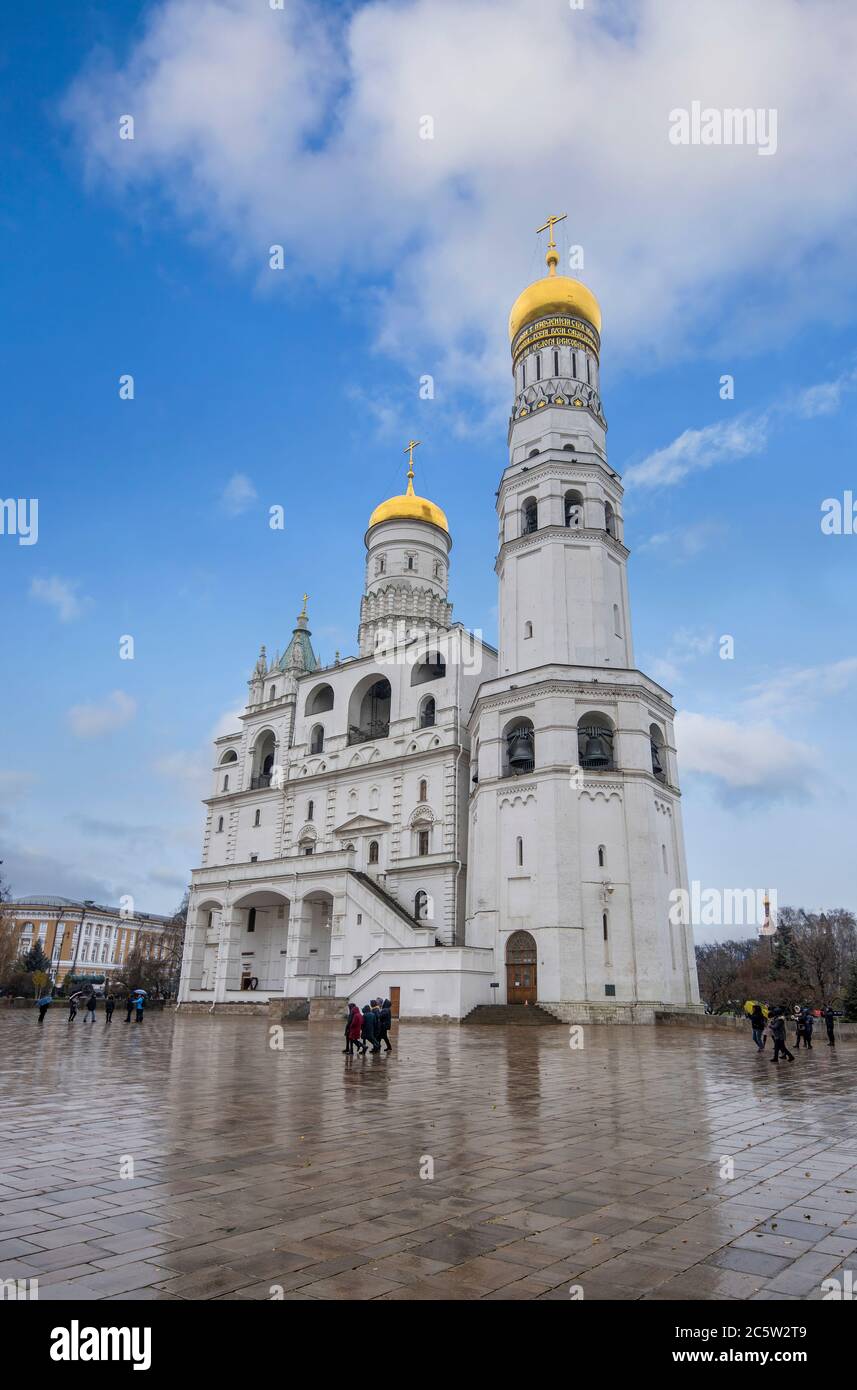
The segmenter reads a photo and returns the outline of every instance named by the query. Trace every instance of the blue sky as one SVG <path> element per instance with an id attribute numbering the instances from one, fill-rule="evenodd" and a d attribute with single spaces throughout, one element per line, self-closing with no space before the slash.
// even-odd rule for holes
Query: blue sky
<path id="1" fill-rule="evenodd" d="M 506 320 L 512 299 L 544 266 L 536 230 L 549 212 L 568 211 L 560 249 L 579 244 L 604 314 L 602 381 L 611 462 L 627 481 L 625 514 L 637 663 L 675 693 L 689 873 L 706 887 L 771 886 L 783 901 L 812 908 L 854 904 L 855 536 L 821 534 L 821 502 L 853 488 L 857 350 L 853 277 L 854 16 L 821 0 L 811 29 L 798 0 L 724 5 L 692 25 L 679 4 L 571 8 L 442 0 L 272 10 L 259 0 L 168 0 L 167 4 L 55 4 L 9 14 L 3 53 L 3 464 L 0 497 L 39 498 L 38 544 L 0 535 L 3 641 L 0 854 L 14 891 L 114 899 L 130 892 L 143 910 L 170 910 L 198 859 L 212 735 L 241 704 L 260 643 L 285 646 L 306 588 L 315 645 L 323 660 L 355 649 L 365 524 L 374 505 L 402 487 L 404 441 L 419 437 L 418 488 L 447 510 L 454 539 L 451 591 L 458 619 L 495 639 L 494 492 L 505 457 L 510 385 Z M 668 112 L 694 101 L 778 110 L 777 150 L 670 145 Z M 118 118 L 135 114 L 135 141 L 118 141 Z M 285 507 L 285 530 L 268 529 L 268 507 Z M 119 377 L 134 374 L 134 401 L 119 400 Z M 272 244 L 284 246 L 285 270 L 268 269 Z M 122 635 L 134 636 L 134 661 L 119 659 Z M 722 375 L 734 375 L 735 400 L 720 399 Z M 734 660 L 718 657 L 721 635 L 734 637 Z M 434 400 L 418 397 L 424 373 L 435 378 Z M 432 141 L 417 133 L 426 112 L 436 121 Z"/>

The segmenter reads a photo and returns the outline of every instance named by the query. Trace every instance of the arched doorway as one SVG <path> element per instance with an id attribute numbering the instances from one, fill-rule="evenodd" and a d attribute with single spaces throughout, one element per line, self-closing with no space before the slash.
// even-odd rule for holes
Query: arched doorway
<path id="1" fill-rule="evenodd" d="M 525 931 L 516 931 L 509 937 L 506 946 L 507 1004 L 535 1004 L 537 1000 L 537 945 L 531 934 Z"/>

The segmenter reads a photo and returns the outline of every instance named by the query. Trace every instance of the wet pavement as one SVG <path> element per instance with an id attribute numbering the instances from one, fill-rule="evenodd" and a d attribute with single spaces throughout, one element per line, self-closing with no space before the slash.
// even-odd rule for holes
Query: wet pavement
<path id="1" fill-rule="evenodd" d="M 854 1043 L 823 1044 L 775 1068 L 745 1036 L 677 1028 L 587 1027 L 581 1048 L 570 1048 L 568 1028 L 400 1025 L 392 1054 L 345 1060 L 341 1034 L 333 1024 L 289 1024 L 272 1038 L 266 1020 L 148 1014 L 143 1024 L 68 1022 L 56 1004 L 40 1029 L 34 1011 L 0 1007 L 0 1279 L 37 1280 L 39 1299 L 442 1299 L 822 1299 L 822 1281 L 857 1270 L 857 1101 Z"/>

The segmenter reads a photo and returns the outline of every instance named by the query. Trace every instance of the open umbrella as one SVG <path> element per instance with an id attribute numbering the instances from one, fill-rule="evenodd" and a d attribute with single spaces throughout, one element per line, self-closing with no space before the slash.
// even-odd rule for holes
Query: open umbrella
<path id="1" fill-rule="evenodd" d="M 758 1001 L 750 999 L 745 1001 L 744 1010 L 747 1015 L 751 1015 L 753 1010 L 758 1002 L 764 1016 L 766 1019 L 769 1015 L 768 1006 Z"/>
<path id="2" fill-rule="evenodd" d="M 46 995 L 36 1000 L 36 1006 L 42 1006 L 50 1004 L 53 1002 L 52 996 Z"/>
<path id="3" fill-rule="evenodd" d="M 138 988 L 131 991 L 132 997 L 135 995 L 147 995 L 148 993 L 147 991 L 141 988 Z"/>

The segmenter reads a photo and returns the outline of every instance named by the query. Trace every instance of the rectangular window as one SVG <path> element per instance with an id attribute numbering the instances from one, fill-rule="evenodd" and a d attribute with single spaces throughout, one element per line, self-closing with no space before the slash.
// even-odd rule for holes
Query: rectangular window
<path id="1" fill-rule="evenodd" d="M 428 830 L 421 830 L 418 834 L 418 854 L 424 856 L 430 854 L 430 834 Z"/>
<path id="2" fill-rule="evenodd" d="M 559 355 L 559 351 L 554 351 L 554 375 L 558 378 L 560 374 Z"/>

